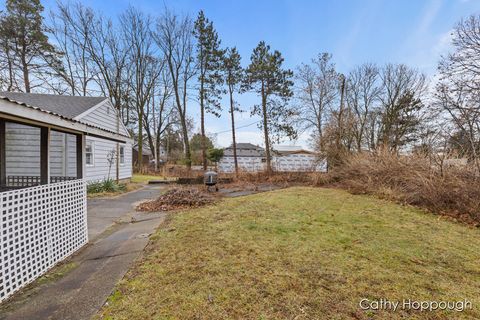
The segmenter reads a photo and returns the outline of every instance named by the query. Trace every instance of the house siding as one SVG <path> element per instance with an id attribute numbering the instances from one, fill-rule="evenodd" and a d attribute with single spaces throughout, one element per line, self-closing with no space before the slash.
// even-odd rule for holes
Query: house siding
<path id="1" fill-rule="evenodd" d="M 304 172 L 317 171 L 322 172 L 326 171 L 326 166 L 323 161 L 319 161 L 315 155 L 306 153 L 296 153 L 294 154 L 290 154 L 278 156 L 274 156 L 272 160 L 272 165 L 275 171 L 284 172 Z"/>
<path id="2" fill-rule="evenodd" d="M 93 165 L 86 165 L 86 178 L 88 182 L 100 181 L 109 178 L 116 179 L 116 166 L 117 157 L 115 156 L 111 166 L 108 160 L 108 155 L 111 150 L 117 151 L 117 143 L 112 141 L 102 139 L 93 137 L 87 137 L 86 140 L 87 143 L 93 142 L 93 151 L 94 161 Z M 118 144 L 125 147 L 125 159 L 124 164 L 119 164 L 119 179 L 129 179 L 132 175 L 132 143 L 127 143 L 125 144 Z M 110 175 L 109 172 L 109 167 L 110 169 Z"/>
<path id="3" fill-rule="evenodd" d="M 289 154 L 272 157 L 272 168 L 274 171 L 285 172 L 310 172 L 308 171 L 326 172 L 326 166 L 325 161 L 319 161 L 315 155 L 309 154 Z M 237 157 L 239 168 L 241 171 L 250 172 L 259 172 L 265 170 L 265 164 L 262 160 L 262 157 Z M 224 156 L 218 164 L 218 168 L 219 172 L 230 173 L 235 172 L 234 159 L 232 156 Z"/>
<path id="4" fill-rule="evenodd" d="M 262 161 L 262 157 L 237 157 L 238 166 L 241 171 L 249 172 L 253 172 L 264 171 L 265 165 Z M 234 157 L 229 156 L 225 156 L 218 162 L 218 171 L 223 172 L 230 173 L 235 171 Z"/>
<path id="5" fill-rule="evenodd" d="M 75 119 L 97 127 L 114 132 L 118 132 L 122 135 L 129 136 L 129 133 L 121 122 L 119 118 L 116 110 L 108 100 L 98 107 L 92 111 L 88 113 Z"/>

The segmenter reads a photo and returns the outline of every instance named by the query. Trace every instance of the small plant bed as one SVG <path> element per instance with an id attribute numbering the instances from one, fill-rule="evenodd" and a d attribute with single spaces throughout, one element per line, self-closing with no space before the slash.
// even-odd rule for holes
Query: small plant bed
<path id="1" fill-rule="evenodd" d="M 89 198 L 98 197 L 112 196 L 123 193 L 127 192 L 132 191 L 139 188 L 140 186 L 139 184 L 131 183 L 117 183 L 113 180 L 109 179 L 103 181 L 95 182 L 88 184 L 87 189 L 87 193 Z"/>
<path id="2" fill-rule="evenodd" d="M 168 211 L 180 209 L 200 207 L 214 203 L 217 198 L 212 194 L 194 187 L 178 187 L 170 189 L 155 200 L 141 203 L 136 210 L 154 212 L 160 211 Z"/>

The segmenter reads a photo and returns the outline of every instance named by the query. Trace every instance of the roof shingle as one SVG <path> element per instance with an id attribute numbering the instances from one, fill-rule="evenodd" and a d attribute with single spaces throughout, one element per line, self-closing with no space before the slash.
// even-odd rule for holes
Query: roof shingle
<path id="1" fill-rule="evenodd" d="M 108 98 L 102 97 L 69 96 L 46 94 L 25 93 L 11 92 L 0 92 L 0 96 L 18 102 L 60 115 L 64 117 L 72 119 L 83 113 L 98 104 L 107 99 Z"/>

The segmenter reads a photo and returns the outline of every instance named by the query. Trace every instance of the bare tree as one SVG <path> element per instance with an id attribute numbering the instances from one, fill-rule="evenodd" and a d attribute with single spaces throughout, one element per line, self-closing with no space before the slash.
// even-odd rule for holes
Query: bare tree
<path id="1" fill-rule="evenodd" d="M 91 9 L 84 7 L 78 3 L 73 5 L 58 3 L 58 12 L 52 12 L 50 30 L 57 44 L 57 48 L 62 54 L 62 63 L 61 68 L 55 68 L 57 76 L 62 79 L 67 88 L 66 91 L 73 95 L 85 96 L 97 93 L 92 86 L 98 77 L 97 70 L 89 52 L 88 41 L 92 34 L 94 14 Z"/>
<path id="2" fill-rule="evenodd" d="M 296 77 L 296 95 L 299 107 L 301 121 L 305 130 L 313 129 L 313 133 L 314 139 L 318 141 L 320 146 L 322 141 L 324 123 L 327 121 L 327 116 L 333 108 L 336 108 L 335 102 L 338 98 L 339 90 L 339 78 L 334 65 L 331 61 L 331 54 L 325 53 L 321 53 L 316 58 L 312 59 L 311 64 L 303 64 L 297 68 Z"/>
<path id="3" fill-rule="evenodd" d="M 453 33 L 453 52 L 442 59 L 439 65 L 440 80 L 436 87 L 434 106 L 441 116 L 445 116 L 452 126 L 451 131 L 450 143 L 454 149 L 460 149 L 462 154 L 471 159 L 480 173 L 480 161 L 479 157 L 480 151 L 480 15 L 473 15 L 468 18 L 459 22 L 456 26 Z"/>
<path id="4" fill-rule="evenodd" d="M 173 89 L 174 103 L 181 128 L 184 147 L 185 162 L 188 168 L 191 169 L 191 153 L 189 143 L 188 121 L 187 108 L 189 88 L 189 82 L 195 75 L 195 63 L 193 55 L 194 48 L 192 38 L 193 25 L 191 19 L 187 16 L 179 16 L 166 9 L 164 14 L 158 19 L 156 31 L 154 37 L 165 58 L 171 79 L 171 83 Z"/>
<path id="5" fill-rule="evenodd" d="M 375 106 L 374 104 L 378 99 L 381 92 L 378 69 L 374 64 L 364 64 L 363 65 L 356 67 L 348 74 L 347 81 L 346 102 L 350 109 L 355 114 L 355 119 L 353 123 L 354 128 L 353 133 L 357 151 L 361 151 L 363 146 L 368 146 L 368 134 L 369 122 L 372 118 L 372 113 Z"/>
<path id="6" fill-rule="evenodd" d="M 449 77 L 449 81 L 461 81 L 462 91 L 470 90 L 475 91 L 480 91 L 480 15 L 473 15 L 465 19 L 461 20 L 455 27 L 453 33 L 453 39 L 452 43 L 454 47 L 454 51 L 442 59 L 439 65 L 440 74 L 444 77 Z"/>
<path id="7" fill-rule="evenodd" d="M 155 167 L 158 172 L 160 165 L 160 161 L 161 139 L 166 131 L 174 122 L 176 118 L 174 113 L 174 109 L 170 106 L 172 94 L 171 78 L 165 65 L 163 63 L 160 77 L 156 82 L 144 113 L 144 124 L 150 149 L 154 151 L 155 161 Z"/>
<path id="8" fill-rule="evenodd" d="M 480 171 L 480 162 L 479 158 L 480 146 L 480 97 L 479 93 L 472 93 L 470 85 L 461 86 L 461 82 L 458 81 L 454 84 L 444 81 L 437 85 L 434 105 L 448 118 L 453 126 L 452 133 L 458 137 L 450 140 L 457 143 L 457 147 L 464 149 L 463 153 L 473 161 L 479 173 Z"/>
<path id="9" fill-rule="evenodd" d="M 126 79 L 129 84 L 128 88 L 131 90 L 131 95 L 133 98 L 134 109 L 136 110 L 138 135 L 137 140 L 139 154 L 143 154 L 143 133 L 145 128 L 150 133 L 148 125 L 148 117 L 149 113 L 146 113 L 147 104 L 152 98 L 154 91 L 155 84 L 159 78 L 164 62 L 162 58 L 158 58 L 155 51 L 154 42 L 150 28 L 151 24 L 151 18 L 130 6 L 120 17 L 124 40 L 130 45 L 127 52 L 127 62 L 132 76 Z M 141 173 L 143 163 L 139 160 L 137 169 Z"/>

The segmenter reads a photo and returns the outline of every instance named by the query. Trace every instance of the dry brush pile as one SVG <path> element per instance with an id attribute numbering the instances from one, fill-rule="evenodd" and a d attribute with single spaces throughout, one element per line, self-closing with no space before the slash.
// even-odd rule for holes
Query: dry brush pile
<path id="1" fill-rule="evenodd" d="M 178 187 L 170 189 L 156 199 L 151 201 L 147 201 L 140 204 L 136 209 L 140 211 L 148 211 L 152 212 L 159 211 L 169 211 L 179 209 L 192 208 L 204 206 L 215 202 L 216 198 L 212 195 L 197 188 L 193 187 Z"/>
<path id="2" fill-rule="evenodd" d="M 344 164 L 331 170 L 328 174 L 320 177 L 318 181 L 318 185 L 330 185 L 344 188 L 353 193 L 372 194 L 385 198 L 425 208 L 433 212 L 450 216 L 462 221 L 480 226 L 480 178 L 473 168 L 465 167 L 447 167 L 442 170 L 431 164 L 427 158 L 419 156 L 401 156 L 393 155 L 387 152 L 379 152 L 377 153 L 364 153 L 351 156 L 346 160 Z"/>

